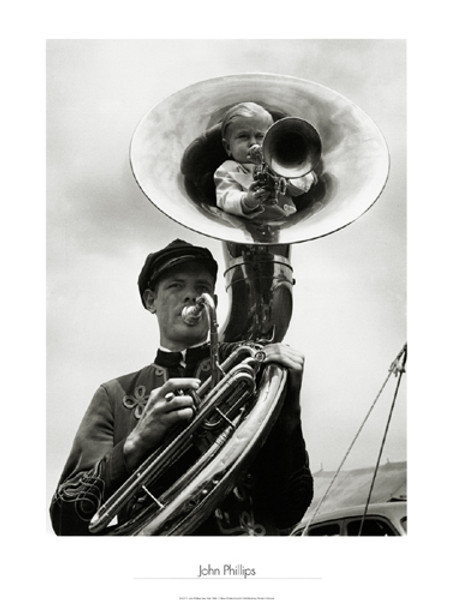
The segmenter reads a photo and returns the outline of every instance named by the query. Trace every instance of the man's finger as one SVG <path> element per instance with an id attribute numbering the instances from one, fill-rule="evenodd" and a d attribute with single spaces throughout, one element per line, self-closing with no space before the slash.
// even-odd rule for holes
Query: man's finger
<path id="1" fill-rule="evenodd" d="M 191 389 L 195 390 L 199 388 L 200 384 L 200 380 L 196 378 L 171 378 L 163 384 L 160 389 L 160 393 L 165 397 L 169 393 L 175 393 L 179 390 L 187 389 Z"/>

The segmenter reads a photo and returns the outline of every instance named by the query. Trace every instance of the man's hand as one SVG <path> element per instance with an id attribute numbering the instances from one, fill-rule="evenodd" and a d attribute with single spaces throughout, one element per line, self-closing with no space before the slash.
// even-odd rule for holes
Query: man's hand
<path id="1" fill-rule="evenodd" d="M 151 393 L 142 415 L 135 428 L 131 431 L 124 444 L 124 456 L 127 467 L 132 470 L 138 466 L 145 458 L 150 450 L 162 442 L 170 429 L 177 424 L 191 421 L 196 411 L 195 401 L 187 391 L 191 390 L 196 391 L 200 385 L 200 380 L 192 378 L 172 378 L 159 388 L 155 388 Z"/>
<path id="2" fill-rule="evenodd" d="M 266 345 L 263 349 L 266 356 L 264 363 L 274 362 L 291 369 L 302 372 L 304 365 L 305 358 L 302 353 L 288 345 L 279 343 Z"/>
<path id="3" fill-rule="evenodd" d="M 281 411 L 276 424 L 271 433 L 272 444 L 280 445 L 284 446 L 300 428 L 300 392 L 302 383 L 304 364 L 304 355 L 297 350 L 285 344 L 277 343 L 267 345 L 263 349 L 266 355 L 264 363 L 277 363 L 282 366 L 290 369 L 285 390 L 286 391 Z"/>

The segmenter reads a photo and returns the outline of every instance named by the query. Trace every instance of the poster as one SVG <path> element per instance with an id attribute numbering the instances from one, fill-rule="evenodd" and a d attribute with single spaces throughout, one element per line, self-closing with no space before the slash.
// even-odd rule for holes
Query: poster
<path id="1" fill-rule="evenodd" d="M 297 282 L 295 305 L 296 324 L 286 341 L 296 345 L 301 335 L 310 370 L 303 389 L 303 419 L 313 472 L 337 467 L 337 461 L 383 379 L 390 362 L 406 341 L 405 300 L 406 247 L 406 121 L 406 45 L 403 39 L 374 40 L 370 39 L 79 39 L 54 39 L 47 42 L 47 377 L 46 470 L 45 511 L 82 414 L 99 382 L 143 365 L 150 352 L 148 339 L 155 335 L 150 322 L 140 310 L 135 281 L 145 253 L 176 236 L 199 244 L 199 236 L 169 221 L 152 207 L 134 182 L 128 161 L 129 140 L 140 118 L 155 103 L 188 84 L 211 77 L 239 72 L 271 72 L 311 79 L 338 91 L 364 109 L 384 132 L 392 159 L 390 177 L 384 193 L 369 213 L 340 233 L 292 250 Z M 44 546 L 49 560 L 41 569 L 50 598 L 73 579 L 74 568 L 83 573 L 88 598 L 103 589 L 112 598 L 134 593 L 160 599 L 259 598 L 283 600 L 307 593 L 319 598 L 349 587 L 349 568 L 353 570 L 352 586 L 346 597 L 357 597 L 360 583 L 371 578 L 375 565 L 365 559 L 370 540 L 272 539 L 95 539 L 90 547 L 83 539 L 56 539 L 47 522 Z M 406 395 L 401 396 L 384 460 L 406 459 Z M 380 427 L 361 445 L 352 467 L 373 462 L 380 436 Z M 387 544 L 382 551 L 391 566 L 404 546 Z M 386 579 L 373 582 L 373 597 L 386 592 Z M 220 257 L 220 243 L 206 238 L 203 242 Z M 226 295 L 219 300 L 225 315 Z M 395 589 L 402 589 L 400 580 L 395 576 Z M 360 414 L 355 407 L 354 398 L 359 398 Z"/>
<path id="2" fill-rule="evenodd" d="M 70 447 L 73 429 L 98 383 L 100 369 L 104 381 L 139 368 L 155 354 L 158 343 L 157 322 L 141 309 L 135 283 L 146 254 L 177 238 L 209 247 L 220 263 L 219 273 L 223 273 L 221 242 L 201 235 L 161 213 L 144 196 L 128 163 L 130 139 L 143 115 L 166 97 L 198 81 L 237 71 L 242 73 L 268 71 L 310 79 L 333 88 L 367 110 L 383 130 L 391 151 L 392 165 L 389 181 L 378 202 L 360 219 L 345 229 L 307 243 L 294 245 L 291 260 L 297 282 L 293 289 L 295 309 L 285 341 L 291 345 L 301 344 L 307 357 L 302 406 L 303 422 L 313 473 L 333 470 L 364 415 L 389 366 L 405 342 L 405 136 L 405 45 L 403 41 L 197 40 L 50 40 L 47 44 L 48 84 L 48 216 L 49 263 L 48 442 L 52 449 L 48 472 L 54 489 L 57 473 Z M 214 560 L 209 552 L 169 574 L 208 580 L 211 597 L 220 597 L 210 581 L 227 581 L 265 577 L 260 597 L 269 586 L 270 576 L 282 577 L 269 565 L 253 564 L 232 555 L 228 560 Z M 371 466 L 375 462 L 387 410 L 386 406 L 373 421 L 367 435 L 350 458 L 347 468 Z M 401 390 L 382 461 L 405 461 L 405 388 Z M 184 120 L 196 120 L 195 108 L 185 102 L 186 114 L 182 117 L 169 107 L 174 127 L 188 127 Z M 168 158 L 156 156 L 152 162 L 157 173 L 170 169 L 171 149 L 167 142 Z M 223 321 L 228 301 L 219 280 L 219 321 Z M 146 569 L 135 572 L 144 587 L 145 576 L 156 577 Z M 299 577 L 298 568 L 289 567 L 284 577 Z M 371 61 L 374 69 L 364 71 L 360 66 Z M 315 578 L 317 569 L 302 575 Z M 208 52 L 209 61 L 199 60 Z M 184 213 L 182 197 L 179 210 Z"/>

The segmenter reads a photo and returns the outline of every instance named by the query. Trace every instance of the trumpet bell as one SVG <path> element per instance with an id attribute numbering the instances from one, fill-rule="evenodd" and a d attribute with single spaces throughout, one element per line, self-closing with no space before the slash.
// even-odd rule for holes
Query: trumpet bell
<path id="1" fill-rule="evenodd" d="M 286 117 L 277 121 L 270 127 L 265 136 L 262 148 L 264 161 L 274 173 L 285 178 L 299 178 L 309 173 L 317 167 L 321 158 L 322 146 L 320 136 L 314 127 L 303 119 L 292 117 Z"/>
<path id="2" fill-rule="evenodd" d="M 149 110 L 139 123 L 132 138 L 130 149 L 130 162 L 135 179 L 146 197 L 160 210 L 173 220 L 192 230 L 216 239 L 243 244 L 288 244 L 312 240 L 332 233 L 350 224 L 367 211 L 381 194 L 388 176 L 389 158 L 385 140 L 374 122 L 357 106 L 333 90 L 313 82 L 288 76 L 256 73 L 226 76 L 202 81 L 178 91 Z M 227 214 L 215 205 L 214 198 L 204 196 L 196 186 L 187 159 L 188 148 L 196 160 L 190 161 L 198 169 L 205 166 L 205 172 L 200 174 L 212 191 L 214 170 L 226 156 L 221 143 L 219 122 L 230 105 L 250 100 L 262 105 L 275 115 L 301 118 L 311 124 L 318 133 L 322 143 L 321 159 L 318 165 L 318 183 L 302 196 L 296 213 L 281 220 L 260 223 Z M 210 138 L 203 147 L 205 137 Z"/>

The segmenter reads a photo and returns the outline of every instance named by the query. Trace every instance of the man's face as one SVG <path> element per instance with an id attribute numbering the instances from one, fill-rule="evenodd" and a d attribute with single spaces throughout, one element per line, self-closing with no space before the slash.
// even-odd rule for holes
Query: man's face
<path id="1" fill-rule="evenodd" d="M 177 351 L 202 342 L 206 340 L 208 333 L 208 319 L 204 310 L 200 322 L 190 326 L 184 322 L 181 315 L 183 308 L 194 304 L 195 299 L 205 292 L 214 295 L 214 280 L 212 276 L 201 264 L 194 262 L 187 262 L 167 272 L 161 277 L 156 286 L 156 290 L 146 290 L 144 297 L 147 308 L 157 316 L 160 332 L 160 344 L 170 350 Z"/>

